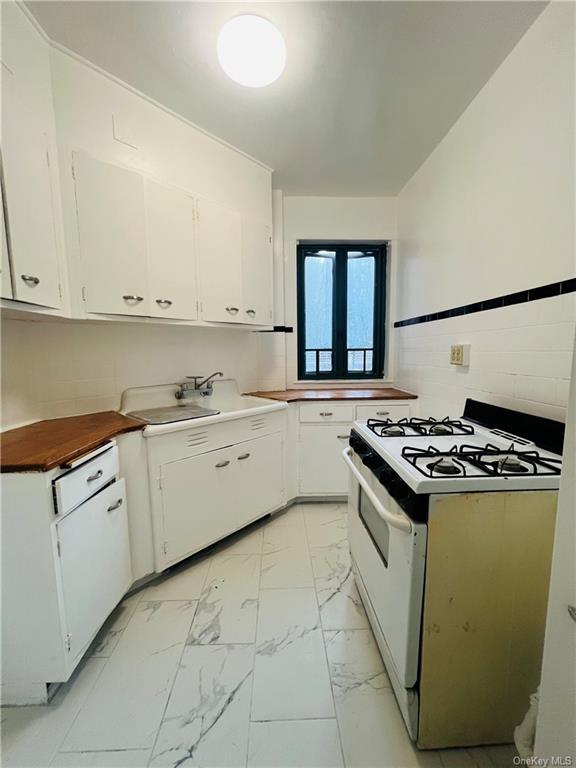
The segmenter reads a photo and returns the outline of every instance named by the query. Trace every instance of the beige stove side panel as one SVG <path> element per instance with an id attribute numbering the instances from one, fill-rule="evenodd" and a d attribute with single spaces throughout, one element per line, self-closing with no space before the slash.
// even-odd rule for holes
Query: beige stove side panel
<path id="1" fill-rule="evenodd" d="M 429 748 L 512 742 L 514 728 L 522 719 L 528 707 L 528 697 L 539 686 L 557 499 L 557 491 L 531 491 L 525 492 L 475 493 L 431 496 L 430 506 L 421 664 L 420 709 L 418 746 Z"/>

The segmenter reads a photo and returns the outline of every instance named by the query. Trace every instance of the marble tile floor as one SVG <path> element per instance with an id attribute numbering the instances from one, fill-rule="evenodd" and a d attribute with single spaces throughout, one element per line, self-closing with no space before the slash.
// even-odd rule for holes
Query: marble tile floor
<path id="1" fill-rule="evenodd" d="M 123 601 L 107 622 L 71 680 L 59 690 L 46 707 L 8 707 L 2 709 L 2 767 L 28 767 L 95 768 L 238 768 L 510 768 L 515 753 L 511 746 L 419 753 L 409 740 L 351 575 L 346 532 L 346 504 L 301 504 L 261 522 L 201 555 L 190 559 Z"/>

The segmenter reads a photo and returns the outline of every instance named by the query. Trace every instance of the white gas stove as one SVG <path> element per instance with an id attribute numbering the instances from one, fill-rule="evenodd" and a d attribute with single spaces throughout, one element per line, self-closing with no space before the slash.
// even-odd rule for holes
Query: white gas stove
<path id="1" fill-rule="evenodd" d="M 508 433 L 503 430 L 485 427 L 463 418 L 458 420 L 405 419 L 398 422 L 369 420 L 355 423 L 351 446 L 360 456 L 364 464 L 376 474 L 386 471 L 387 465 L 417 494 L 477 491 L 558 489 L 561 467 L 561 456 L 538 447 L 533 440 Z"/>
<path id="2" fill-rule="evenodd" d="M 491 663 L 493 658 L 508 659 L 510 642 L 541 649 L 557 493 L 560 480 L 564 424 L 468 399 L 461 419 L 412 419 L 355 422 L 343 457 L 350 470 L 348 527 L 354 576 L 410 735 L 423 747 L 452 747 L 511 740 L 514 714 L 537 684 L 540 669 L 537 653 L 512 668 Z M 486 697 L 486 684 L 491 691 L 479 722 L 469 717 L 465 702 L 477 695 Z M 478 662 L 479 636 L 487 646 L 496 641 L 497 649 Z M 439 723 L 437 701 L 442 700 L 441 712 L 450 712 L 449 725 Z M 514 617 L 536 617 L 528 628 Z M 510 702 L 504 718 L 499 706 L 504 696 Z M 514 553 L 532 551 L 532 557 L 517 558 Z M 467 667 L 468 655 L 475 657 L 475 665 Z"/>

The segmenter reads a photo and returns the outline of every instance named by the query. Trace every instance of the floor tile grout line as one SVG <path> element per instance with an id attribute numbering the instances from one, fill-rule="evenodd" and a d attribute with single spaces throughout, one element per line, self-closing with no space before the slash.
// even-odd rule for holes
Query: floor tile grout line
<path id="1" fill-rule="evenodd" d="M 109 661 L 109 657 L 104 659 L 104 662 L 100 670 L 94 680 L 81 705 L 72 719 L 62 738 L 58 743 L 49 760 L 49 765 L 52 765 L 55 759 L 60 752 L 60 748 L 66 740 L 72 728 L 79 716 L 86 702 L 93 691 L 98 681 Z M 91 660 L 88 656 L 86 659 L 82 661 L 83 666 Z M 78 670 L 79 673 L 82 670 Z"/>
<path id="2" fill-rule="evenodd" d="M 318 613 L 318 617 L 320 628 L 320 634 L 323 648 L 331 694 L 334 714 L 338 735 L 342 765 L 346 764 L 342 738 L 337 712 L 334 690 L 327 651 L 321 612 L 317 591 L 314 585 L 313 590 L 316 602 Z M 312 565 L 312 549 L 308 535 L 308 530 L 305 524 L 306 538 L 308 545 L 310 560 Z"/>
<path id="3" fill-rule="evenodd" d="M 169 693 L 166 699 L 165 705 L 162 712 L 150 752 L 149 758 L 147 762 L 147 767 L 152 762 L 159 735 L 164 721 L 181 665 L 183 656 L 187 646 L 187 640 L 190 634 L 192 626 L 198 607 L 200 600 L 194 600 L 194 607 L 186 635 L 182 645 L 182 650 L 175 665 L 175 668 Z"/>
<path id="4" fill-rule="evenodd" d="M 264 533 L 263 533 L 260 546 L 260 564 L 258 584 L 258 594 L 254 640 L 253 649 L 253 657 L 251 686 L 247 728 L 248 728 L 246 753 L 245 762 L 247 768 L 250 759 L 251 737 L 252 710 L 254 693 L 255 671 L 258 630 L 260 615 L 260 606 L 262 571 L 264 551 Z M 263 532 L 266 526 L 264 525 Z"/>

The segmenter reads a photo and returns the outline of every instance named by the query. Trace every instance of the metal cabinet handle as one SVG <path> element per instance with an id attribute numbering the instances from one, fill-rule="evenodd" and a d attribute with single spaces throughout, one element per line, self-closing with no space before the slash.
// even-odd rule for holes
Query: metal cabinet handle
<path id="1" fill-rule="evenodd" d="M 22 274 L 21 278 L 25 283 L 37 286 L 40 282 L 40 279 L 36 276 L 34 276 Z"/>
<path id="2" fill-rule="evenodd" d="M 102 469 L 99 469 L 98 471 L 87 477 L 86 482 L 90 483 L 102 477 L 104 473 Z"/>
<path id="3" fill-rule="evenodd" d="M 111 512 L 117 509 L 122 506 L 123 502 L 123 498 L 120 498 L 113 504 L 107 508 L 107 512 Z"/>
<path id="4" fill-rule="evenodd" d="M 172 305 L 172 301 L 168 299 L 156 299 L 156 303 L 162 308 L 166 308 Z"/>
<path id="5" fill-rule="evenodd" d="M 143 301 L 143 297 L 135 295 L 123 295 L 123 299 L 126 301 L 133 301 L 138 303 L 142 301 Z"/>
<path id="6" fill-rule="evenodd" d="M 383 416 L 390 415 L 390 411 L 377 411 L 376 414 L 378 416 Z"/>
<path id="7" fill-rule="evenodd" d="M 222 468 L 228 466 L 230 463 L 229 459 L 224 461 L 219 462 L 214 466 L 217 468 Z"/>
<path id="8" fill-rule="evenodd" d="M 572 620 L 576 622 L 576 606 L 568 605 L 567 609 L 569 614 L 572 619 Z"/>
<path id="9" fill-rule="evenodd" d="M 231 306 L 225 308 L 227 312 L 228 312 L 231 314 L 237 314 L 240 308 Z"/>
<path id="10" fill-rule="evenodd" d="M 349 434 L 345 434 L 341 435 L 338 435 L 337 438 L 341 440 L 347 440 L 351 437 L 350 436 Z"/>
<path id="11" fill-rule="evenodd" d="M 249 458 L 251 454 L 250 453 L 246 453 L 239 456 L 238 455 L 238 459 L 239 461 L 244 460 Z"/>
<path id="12" fill-rule="evenodd" d="M 320 416 L 332 416 L 333 414 L 333 412 L 320 412 Z"/>
<path id="13" fill-rule="evenodd" d="M 246 309 L 246 314 L 251 315 L 249 316 L 253 317 L 256 315 L 256 311 L 253 309 L 248 309 L 247 311 Z"/>

